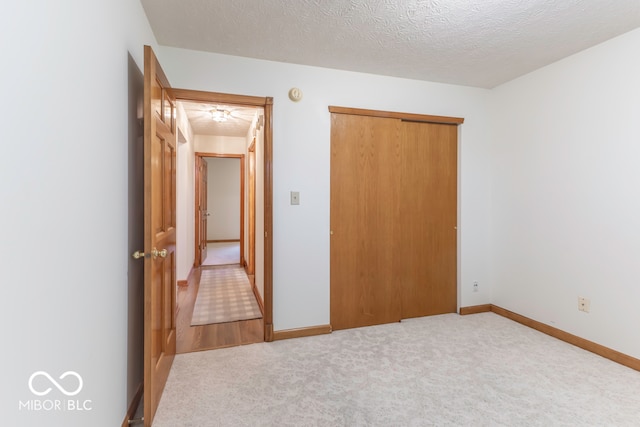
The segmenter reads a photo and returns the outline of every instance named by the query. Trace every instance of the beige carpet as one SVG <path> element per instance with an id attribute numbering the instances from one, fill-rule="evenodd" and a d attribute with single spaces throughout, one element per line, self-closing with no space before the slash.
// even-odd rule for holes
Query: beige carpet
<path id="1" fill-rule="evenodd" d="M 207 243 L 207 256 L 202 265 L 210 266 L 211 265 L 219 265 L 240 264 L 240 242 L 216 242 L 216 243 Z"/>
<path id="2" fill-rule="evenodd" d="M 262 316 L 250 283 L 243 268 L 238 265 L 222 266 L 209 269 L 203 269 L 192 317 L 191 326 L 219 323 L 260 318 Z"/>
<path id="3" fill-rule="evenodd" d="M 177 355 L 156 415 L 154 427 L 194 426 L 563 426 L 640 426 L 640 373 L 491 313 L 464 316 L 454 314 L 412 319 L 399 323 L 334 332 L 328 335 L 248 345 L 232 348 Z"/>

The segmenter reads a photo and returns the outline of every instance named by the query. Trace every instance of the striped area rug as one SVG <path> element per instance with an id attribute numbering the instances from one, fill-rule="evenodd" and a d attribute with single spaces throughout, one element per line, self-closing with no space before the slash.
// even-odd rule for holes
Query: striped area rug
<path id="1" fill-rule="evenodd" d="M 203 270 L 192 317 L 191 326 L 230 322 L 234 321 L 261 318 L 262 316 L 250 283 L 242 267 L 235 265 L 233 266 L 224 266 Z"/>

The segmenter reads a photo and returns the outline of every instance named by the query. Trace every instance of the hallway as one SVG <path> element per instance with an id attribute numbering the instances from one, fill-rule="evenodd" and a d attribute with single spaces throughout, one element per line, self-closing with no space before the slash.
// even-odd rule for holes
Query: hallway
<path id="1" fill-rule="evenodd" d="M 264 333 L 263 318 L 198 326 L 191 326 L 193 311 L 203 270 L 211 269 L 205 266 L 195 270 L 187 286 L 178 288 L 176 305 L 177 347 L 177 353 L 184 353 L 250 344 L 264 341 Z"/>

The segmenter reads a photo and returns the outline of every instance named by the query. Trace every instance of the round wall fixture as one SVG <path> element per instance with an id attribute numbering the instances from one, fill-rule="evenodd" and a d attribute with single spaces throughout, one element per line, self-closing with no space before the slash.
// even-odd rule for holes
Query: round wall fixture
<path id="1" fill-rule="evenodd" d="M 302 98 L 302 91 L 298 88 L 294 87 L 289 90 L 288 95 L 291 100 L 295 102 L 299 102 Z"/>

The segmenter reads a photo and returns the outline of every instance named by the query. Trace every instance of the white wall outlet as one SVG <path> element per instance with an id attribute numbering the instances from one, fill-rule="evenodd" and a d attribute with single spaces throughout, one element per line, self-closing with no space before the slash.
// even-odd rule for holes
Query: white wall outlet
<path id="1" fill-rule="evenodd" d="M 587 298 L 582 297 L 578 297 L 578 310 L 584 312 L 589 313 L 590 309 L 590 300 Z"/>
<path id="2" fill-rule="evenodd" d="M 473 284 L 473 292 L 478 292 L 479 290 L 479 286 L 478 281 L 474 281 Z"/>
<path id="3" fill-rule="evenodd" d="M 291 191 L 290 194 L 290 204 L 293 205 L 299 205 L 300 203 L 300 196 L 299 192 L 295 191 Z"/>

